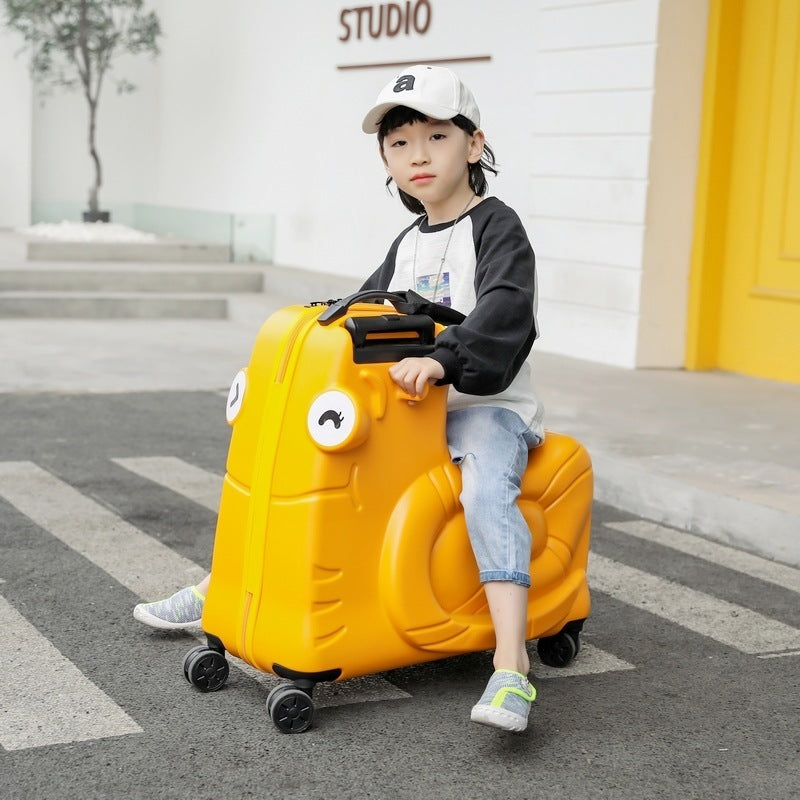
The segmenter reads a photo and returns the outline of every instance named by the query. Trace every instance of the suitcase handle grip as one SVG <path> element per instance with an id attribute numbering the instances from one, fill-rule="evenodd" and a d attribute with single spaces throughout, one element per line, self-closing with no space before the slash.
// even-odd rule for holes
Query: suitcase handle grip
<path id="1" fill-rule="evenodd" d="M 390 301 L 398 312 L 409 315 L 426 315 L 436 322 L 447 325 L 452 324 L 458 324 L 465 319 L 465 315 L 449 307 L 429 301 L 417 293 L 411 290 L 392 292 L 380 290 L 363 290 L 336 301 L 320 314 L 317 320 L 320 325 L 327 326 L 344 315 L 352 304 L 360 302 L 367 302 L 380 299 Z"/>
<path id="2" fill-rule="evenodd" d="M 425 399 L 429 393 L 430 387 L 429 383 L 423 387 L 421 395 L 411 395 L 398 387 L 397 388 L 395 394 L 397 399 L 415 403 Z"/>
<path id="3" fill-rule="evenodd" d="M 344 326 L 350 335 L 353 343 L 353 363 L 373 363 L 398 361 L 405 357 L 427 355 L 434 350 L 435 328 L 433 320 L 427 315 L 409 315 L 388 314 L 377 316 L 352 316 L 347 319 Z"/>

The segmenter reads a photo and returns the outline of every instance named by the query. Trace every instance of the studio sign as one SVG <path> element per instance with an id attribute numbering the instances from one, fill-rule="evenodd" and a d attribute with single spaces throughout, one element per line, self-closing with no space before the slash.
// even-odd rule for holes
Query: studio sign
<path id="1" fill-rule="evenodd" d="M 430 27 L 432 12 L 429 0 L 408 0 L 403 3 L 386 3 L 372 6 L 368 5 L 342 9 L 340 15 L 342 34 L 338 37 L 340 41 L 346 42 L 353 38 L 360 40 L 368 35 L 372 38 L 393 37 L 402 32 L 407 35 L 412 33 L 425 34 Z"/>

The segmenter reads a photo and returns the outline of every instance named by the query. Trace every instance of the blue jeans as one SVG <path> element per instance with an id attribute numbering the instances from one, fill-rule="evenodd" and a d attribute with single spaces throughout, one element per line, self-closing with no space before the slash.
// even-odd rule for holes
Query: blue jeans
<path id="1" fill-rule="evenodd" d="M 520 492 L 521 478 L 527 466 L 529 449 L 542 443 L 540 438 L 529 429 L 519 415 L 509 409 L 493 406 L 475 406 L 451 411 L 447 414 L 446 430 L 448 446 L 453 462 L 460 466 L 462 478 L 461 500 L 471 544 L 479 570 L 481 582 L 509 581 L 526 587 L 530 586 L 531 533 L 516 502 Z"/>

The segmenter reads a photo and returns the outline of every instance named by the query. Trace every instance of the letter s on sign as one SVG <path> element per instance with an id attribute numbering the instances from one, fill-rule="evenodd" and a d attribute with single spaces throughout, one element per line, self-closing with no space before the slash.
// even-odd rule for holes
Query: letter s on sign
<path id="1" fill-rule="evenodd" d="M 342 9 L 340 15 L 340 20 L 341 24 L 344 29 L 344 34 L 339 36 L 339 40 L 345 42 L 349 40 L 351 34 L 351 30 L 350 26 L 346 20 L 346 17 L 351 9 Z"/>

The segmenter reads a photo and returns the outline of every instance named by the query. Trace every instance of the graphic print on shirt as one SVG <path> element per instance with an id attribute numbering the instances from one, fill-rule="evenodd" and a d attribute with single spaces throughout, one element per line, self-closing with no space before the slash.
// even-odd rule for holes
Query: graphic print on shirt
<path id="1" fill-rule="evenodd" d="M 440 276 L 436 274 L 417 276 L 415 290 L 423 297 L 427 300 L 438 303 L 451 308 L 450 276 L 448 272 L 443 272 Z"/>

